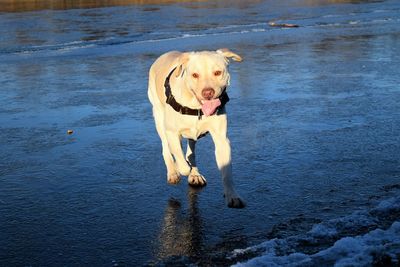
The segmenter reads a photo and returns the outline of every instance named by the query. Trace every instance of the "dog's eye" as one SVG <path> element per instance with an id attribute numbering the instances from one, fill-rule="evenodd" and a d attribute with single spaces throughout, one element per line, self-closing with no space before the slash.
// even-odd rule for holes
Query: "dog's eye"
<path id="1" fill-rule="evenodd" d="M 222 71 L 218 70 L 214 72 L 215 77 L 216 76 L 220 76 L 222 73 Z"/>
<path id="2" fill-rule="evenodd" d="M 197 73 L 193 73 L 192 76 L 193 78 L 198 79 L 199 78 L 199 74 Z"/>

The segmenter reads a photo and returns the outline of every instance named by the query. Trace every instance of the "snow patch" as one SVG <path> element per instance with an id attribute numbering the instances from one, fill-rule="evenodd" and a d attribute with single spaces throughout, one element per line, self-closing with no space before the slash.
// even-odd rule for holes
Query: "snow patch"
<path id="1" fill-rule="evenodd" d="M 388 264 L 395 265 L 400 263 L 398 257 L 400 253 L 400 222 L 395 221 L 388 230 L 377 229 L 361 236 L 351 237 L 345 237 L 335 242 L 333 246 L 312 255 L 296 252 L 286 255 L 280 255 L 276 252 L 280 249 L 276 240 L 264 243 L 267 247 L 263 255 L 250 260 L 244 263 L 238 263 L 234 266 L 242 267 L 263 266 L 307 266 L 305 265 L 320 266 L 334 264 L 334 266 L 371 266 L 376 260 L 386 259 Z"/>
<path id="2" fill-rule="evenodd" d="M 400 197 L 394 197 L 389 199 L 381 201 L 373 211 L 384 212 L 389 212 L 393 210 L 397 210 L 400 209 Z"/>
<path id="3" fill-rule="evenodd" d="M 311 230 L 307 233 L 280 239 L 272 239 L 255 246 L 244 249 L 235 249 L 229 259 L 236 259 L 251 252 L 260 255 L 245 262 L 238 262 L 235 266 L 311 266 L 370 266 L 377 263 L 385 265 L 396 266 L 400 265 L 400 223 L 398 215 L 400 211 L 400 197 L 395 197 L 381 201 L 375 208 L 367 210 L 359 210 L 349 215 L 334 219 L 314 225 Z M 308 253 L 301 244 L 306 244 L 317 249 L 311 253 Z M 387 218 L 395 218 L 386 230 L 384 226 L 387 222 Z"/>

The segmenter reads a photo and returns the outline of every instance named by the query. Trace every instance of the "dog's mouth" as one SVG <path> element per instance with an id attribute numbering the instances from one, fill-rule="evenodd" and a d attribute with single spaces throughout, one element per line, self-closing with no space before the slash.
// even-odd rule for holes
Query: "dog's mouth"
<path id="1" fill-rule="evenodd" d="M 207 99 L 201 100 L 202 107 L 201 108 L 202 111 L 205 116 L 209 116 L 214 114 L 219 106 L 221 105 L 221 102 L 219 98 L 215 98 L 217 99 Z"/>
<path id="2" fill-rule="evenodd" d="M 219 95 L 215 93 L 214 89 L 209 88 L 205 88 L 201 93 L 201 96 L 198 96 L 195 91 L 191 89 L 194 95 L 201 106 L 201 109 L 203 113 L 203 115 L 208 116 L 214 115 L 220 105 L 221 107 L 220 93 Z"/>

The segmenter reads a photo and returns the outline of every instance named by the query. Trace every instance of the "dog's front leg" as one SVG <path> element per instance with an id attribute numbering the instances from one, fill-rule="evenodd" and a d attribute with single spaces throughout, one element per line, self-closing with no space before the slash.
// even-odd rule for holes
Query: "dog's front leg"
<path id="1" fill-rule="evenodd" d="M 215 144 L 215 155 L 218 167 L 221 173 L 224 190 L 224 194 L 227 205 L 232 208 L 243 208 L 245 205 L 244 201 L 239 197 L 234 188 L 232 176 L 231 151 L 230 142 L 226 135 L 226 131 L 218 132 L 210 132 L 212 137 Z"/>
<path id="2" fill-rule="evenodd" d="M 175 160 L 177 171 L 182 175 L 187 176 L 190 174 L 191 168 L 188 164 L 183 153 L 182 147 L 181 144 L 181 138 L 179 134 L 175 132 L 171 131 L 166 131 L 167 140 L 168 140 L 169 149 Z"/>
<path id="3" fill-rule="evenodd" d="M 188 181 L 190 185 L 195 186 L 205 186 L 207 182 L 205 178 L 199 171 L 197 167 L 195 157 L 196 159 L 195 152 L 196 141 L 192 139 L 188 139 L 188 143 L 187 147 L 186 158 L 189 163 L 191 167 L 192 168 L 189 176 L 188 177 Z"/>

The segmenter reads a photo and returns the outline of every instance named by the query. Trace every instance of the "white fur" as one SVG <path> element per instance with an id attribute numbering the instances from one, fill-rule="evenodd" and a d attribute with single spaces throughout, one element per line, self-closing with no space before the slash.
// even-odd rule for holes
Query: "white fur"
<path id="1" fill-rule="evenodd" d="M 223 114 L 208 116 L 204 116 L 199 120 L 198 116 L 183 115 L 175 111 L 166 101 L 164 83 L 166 78 L 171 71 L 176 68 L 170 79 L 171 91 L 177 101 L 182 105 L 195 109 L 201 108 L 202 92 L 203 88 L 213 88 L 215 92 L 215 98 L 221 94 L 224 87 L 228 85 L 230 76 L 227 67 L 230 58 L 236 61 L 241 61 L 241 57 L 227 49 L 222 49 L 215 51 L 208 51 L 183 53 L 175 51 L 167 53 L 159 57 L 150 68 L 149 75 L 148 97 L 153 106 L 153 112 L 156 128 L 162 143 L 162 152 L 167 169 L 167 178 L 169 183 L 174 184 L 179 183 L 181 175 L 188 176 L 188 182 L 192 185 L 202 186 L 206 184 L 206 179 L 200 174 L 195 161 L 195 146 L 198 136 L 209 131 L 215 145 L 215 155 L 218 167 L 221 172 L 225 198 L 229 207 L 241 208 L 245 205 L 234 189 L 232 178 L 231 157 L 230 143 L 227 137 L 227 115 Z M 181 146 L 181 137 L 188 139 L 188 146 L 185 156 Z M 217 70 L 220 74 L 216 75 Z M 197 74 L 194 78 L 193 73 Z"/>

